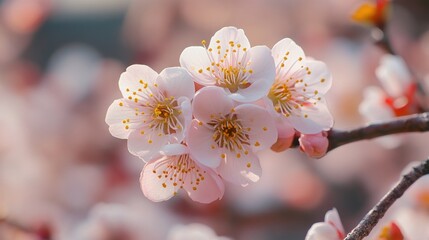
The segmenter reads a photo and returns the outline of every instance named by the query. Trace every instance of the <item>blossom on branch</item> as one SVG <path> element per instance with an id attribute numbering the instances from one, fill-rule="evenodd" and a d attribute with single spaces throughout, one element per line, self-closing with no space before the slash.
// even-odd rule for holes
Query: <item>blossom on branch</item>
<path id="1" fill-rule="evenodd" d="M 196 93 L 193 102 L 193 113 L 195 118 L 192 123 L 188 133 L 187 140 L 191 153 L 195 160 L 209 167 L 217 168 L 220 174 L 225 180 L 245 186 L 249 183 L 258 181 L 261 174 L 261 169 L 256 152 L 269 148 L 274 144 L 277 138 L 277 132 L 274 122 L 271 118 L 267 118 L 267 111 L 261 107 L 251 104 L 243 104 L 236 106 L 236 103 L 219 87 L 212 86 L 203 88 Z"/>
<path id="2" fill-rule="evenodd" d="M 206 86 L 217 86 L 223 88 L 228 95 L 237 102 L 252 102 L 260 99 L 267 94 L 270 87 L 274 80 L 275 74 L 273 59 L 267 46 L 259 46 L 251 47 L 249 42 L 242 29 L 238 29 L 234 27 L 224 27 L 215 33 L 207 47 L 205 41 L 202 42 L 203 46 L 194 46 L 186 48 L 182 53 L 180 57 L 180 64 L 190 72 L 196 83 Z"/>
<path id="3" fill-rule="evenodd" d="M 345 238 L 345 232 L 340 218 L 338 213 L 335 208 L 331 210 L 326 213 L 324 222 L 321 222 L 313 224 L 306 236 L 305 240 L 341 240 Z"/>
<path id="4" fill-rule="evenodd" d="M 106 122 L 109 126 L 110 133 L 117 138 L 128 139 L 128 148 L 130 152 L 148 162 L 165 145 L 169 143 L 179 143 L 185 138 L 185 131 L 192 117 L 190 102 L 195 92 L 194 85 L 191 77 L 185 69 L 177 67 L 164 69 L 159 75 L 149 67 L 144 65 L 131 65 L 121 76 L 119 82 L 119 87 L 124 98 L 113 101 L 107 112 Z"/>
<path id="5" fill-rule="evenodd" d="M 275 61 L 276 71 L 275 81 L 271 88 L 265 101 L 268 109 L 278 123 L 279 134 L 284 137 L 294 135 L 293 128 L 304 134 L 314 134 L 331 128 L 333 124 L 333 119 L 326 105 L 324 96 L 331 86 L 332 82 L 332 77 L 326 66 L 323 62 L 317 61 L 306 57 L 303 50 L 296 43 L 290 39 L 287 38 L 280 41 L 273 47 L 272 52 Z"/>

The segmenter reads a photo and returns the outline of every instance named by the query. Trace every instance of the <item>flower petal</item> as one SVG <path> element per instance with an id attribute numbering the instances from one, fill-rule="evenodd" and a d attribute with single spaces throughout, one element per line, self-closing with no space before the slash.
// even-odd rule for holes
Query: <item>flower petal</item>
<path id="1" fill-rule="evenodd" d="M 250 86 L 246 88 L 239 88 L 236 93 L 231 94 L 231 98 L 237 101 L 242 102 L 252 102 L 257 100 L 267 95 L 270 88 L 274 81 L 275 77 L 275 68 L 274 61 L 271 55 L 270 49 L 265 46 L 257 46 L 250 49 L 249 53 L 250 57 L 248 69 L 252 70 L 252 71 L 246 81 L 250 83 Z"/>
<path id="2" fill-rule="evenodd" d="M 367 121 L 372 122 L 379 122 L 391 119 L 395 116 L 393 110 L 385 104 L 385 95 L 383 91 L 378 87 L 372 86 L 368 87 L 364 90 L 364 94 L 363 100 L 359 106 L 359 112 L 365 117 Z"/>
<path id="3" fill-rule="evenodd" d="M 176 100 L 181 97 L 186 97 L 191 100 L 193 98 L 195 91 L 195 87 L 191 76 L 186 69 L 179 67 L 170 67 L 172 68 L 167 68 L 162 71 L 157 79 L 157 83 L 160 89 L 165 92 L 166 97 L 174 96 Z"/>
<path id="4" fill-rule="evenodd" d="M 197 164 L 196 167 L 199 171 L 200 174 L 199 179 L 201 179 L 197 185 L 191 184 L 190 181 L 186 181 L 183 187 L 187 192 L 190 198 L 194 201 L 202 203 L 209 203 L 222 198 L 225 190 L 223 181 L 221 179 L 215 171 L 211 169 Z"/>
<path id="5" fill-rule="evenodd" d="M 250 183 L 257 182 L 260 178 L 262 171 L 257 155 L 251 152 L 246 155 L 242 154 L 239 155 L 231 152 L 226 154 L 225 160 L 221 162 L 220 166 L 218 167 L 218 171 L 224 180 L 244 186 L 246 186 Z"/>
<path id="6" fill-rule="evenodd" d="M 305 59 L 305 54 L 301 47 L 297 45 L 294 41 L 288 38 L 286 38 L 281 40 L 273 46 L 272 50 L 272 54 L 274 58 L 275 64 L 278 71 L 277 73 L 277 77 L 282 76 L 294 74 L 296 72 L 300 71 Z M 282 64 L 284 64 L 282 68 Z"/>
<path id="7" fill-rule="evenodd" d="M 217 145 L 214 141 L 212 137 L 214 132 L 202 124 L 197 120 L 194 119 L 191 123 L 187 136 L 187 143 L 189 147 L 191 157 L 196 161 L 206 166 L 213 168 L 218 167 L 222 159 L 221 154 Z"/>
<path id="8" fill-rule="evenodd" d="M 204 86 L 213 85 L 216 83 L 215 79 L 210 71 L 207 71 L 207 68 L 212 66 L 207 51 L 204 47 L 198 46 L 194 46 L 185 48 L 180 56 L 180 63 L 181 67 L 186 68 L 192 76 L 194 81 Z"/>
<path id="9" fill-rule="evenodd" d="M 331 74 L 328 70 L 326 64 L 320 61 L 312 60 L 306 60 L 305 63 L 306 69 L 306 73 L 304 77 L 302 82 L 296 84 L 295 87 L 297 90 L 299 95 L 305 95 L 309 94 L 314 95 L 313 99 L 319 96 L 323 96 L 331 87 L 332 83 L 332 78 Z"/>
<path id="10" fill-rule="evenodd" d="M 259 151 L 271 147 L 276 141 L 278 136 L 276 126 L 274 121 L 266 110 L 261 107 L 255 105 L 247 104 L 236 106 L 235 113 L 240 121 L 243 125 L 243 127 L 248 129 L 249 140 L 252 147 L 253 151 Z"/>
<path id="11" fill-rule="evenodd" d="M 142 125 L 142 121 L 140 121 L 140 117 L 136 113 L 136 107 L 139 111 L 141 109 L 136 106 L 131 106 L 129 102 L 124 99 L 118 99 L 113 102 L 108 108 L 105 120 L 109 126 L 109 130 L 111 134 L 115 137 L 123 139 L 127 139 L 129 135 L 132 131 L 141 127 Z"/>
<path id="12" fill-rule="evenodd" d="M 335 229 L 329 224 L 320 222 L 312 225 L 307 234 L 305 240 L 341 240 L 341 238 L 339 238 L 337 233 Z"/>
<path id="13" fill-rule="evenodd" d="M 144 83 L 148 83 L 149 86 L 152 86 L 159 74 L 157 73 L 149 67 L 145 65 L 140 65 L 136 64 L 128 67 L 125 72 L 121 74 L 119 81 L 119 87 L 122 94 L 124 98 L 128 99 L 130 96 L 133 100 L 137 95 L 132 93 L 140 93 L 139 89 L 143 89 L 145 85 Z"/>
<path id="14" fill-rule="evenodd" d="M 292 124 L 296 130 L 302 133 L 307 134 L 313 134 L 329 130 L 333 125 L 333 118 L 329 111 L 323 98 L 317 102 L 317 104 L 310 104 L 303 106 L 296 110 L 300 114 L 293 114 L 287 118 Z"/>
<path id="15" fill-rule="evenodd" d="M 133 132 L 129 135 L 128 142 L 128 149 L 130 153 L 139 157 L 145 161 L 149 161 L 159 154 L 160 149 L 169 142 L 169 136 L 165 135 L 159 135 L 158 132 L 144 129 L 142 130 L 138 130 Z"/>
<path id="16" fill-rule="evenodd" d="M 167 166 L 166 164 L 160 165 L 160 161 L 166 160 L 168 157 L 164 156 L 163 158 L 157 159 L 152 160 L 146 164 L 141 173 L 140 180 L 141 189 L 146 197 L 151 200 L 157 202 L 164 201 L 170 199 L 174 194 L 177 190 L 171 183 L 166 181 L 164 177 L 160 177 L 159 173 L 161 173 L 166 170 Z"/>
<path id="17" fill-rule="evenodd" d="M 247 48 L 248 51 L 250 47 L 250 44 L 243 30 L 242 29 L 238 29 L 235 27 L 230 27 L 232 26 L 228 27 L 225 27 L 216 32 L 211 39 L 210 43 L 208 47 L 212 49 L 214 50 L 212 51 L 219 51 L 219 54 L 213 54 L 216 62 L 220 62 L 219 61 L 226 52 L 226 50 L 230 48 L 230 42 L 233 42 L 235 45 L 240 44 L 242 49 Z"/>
<path id="18" fill-rule="evenodd" d="M 325 222 L 330 224 L 334 225 L 337 230 L 344 234 L 345 233 L 344 228 L 341 221 L 340 217 L 336 208 L 332 208 L 334 209 L 328 211 L 325 215 Z"/>
<path id="19" fill-rule="evenodd" d="M 205 87 L 199 90 L 195 95 L 193 102 L 193 113 L 195 118 L 205 123 L 210 122 L 214 116 L 223 116 L 231 112 L 234 106 L 233 101 L 228 97 L 223 89 L 218 87 L 212 86 L 208 86 L 210 87 Z"/>

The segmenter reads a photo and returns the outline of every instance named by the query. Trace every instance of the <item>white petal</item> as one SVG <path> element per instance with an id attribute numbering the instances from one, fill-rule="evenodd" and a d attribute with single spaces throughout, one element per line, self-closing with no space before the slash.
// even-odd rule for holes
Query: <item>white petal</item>
<path id="1" fill-rule="evenodd" d="M 315 104 L 309 104 L 299 108 L 297 111 L 301 112 L 298 116 L 293 114 L 287 118 L 291 122 L 295 129 L 302 133 L 307 134 L 313 134 L 329 130 L 333 125 L 333 118 L 329 111 L 323 98 Z"/>
<path id="2" fill-rule="evenodd" d="M 218 87 L 210 86 L 209 87 L 205 87 L 199 90 L 196 94 L 193 101 L 193 113 L 195 118 L 205 123 L 210 122 L 214 116 L 223 116 L 231 112 L 234 106 L 233 101 L 228 97 L 223 89 Z"/>
<path id="3" fill-rule="evenodd" d="M 259 151 L 271 147 L 277 140 L 278 135 L 276 126 L 274 121 L 266 110 L 261 107 L 255 105 L 247 104 L 236 106 L 235 111 L 238 119 L 243 125 L 245 129 L 249 128 L 248 135 L 249 133 L 250 143 L 253 151 Z"/>
<path id="4" fill-rule="evenodd" d="M 194 95 L 195 91 L 194 82 L 193 84 L 192 78 L 186 69 L 178 67 L 170 67 L 172 68 L 167 68 L 162 71 L 157 79 L 157 83 L 162 92 L 166 91 L 165 92 L 165 96 L 168 97 L 174 96 L 176 100 L 180 97 L 187 97 L 188 99 L 192 99 Z"/>
<path id="5" fill-rule="evenodd" d="M 359 106 L 359 112 L 365 117 L 367 121 L 372 122 L 380 122 L 391 119 L 395 116 L 393 110 L 384 103 L 385 96 L 384 92 L 378 87 L 373 86 L 371 87 L 367 87 L 364 91 L 364 95 L 362 103 Z"/>
<path id="6" fill-rule="evenodd" d="M 380 81 L 383 87 L 386 91 L 391 97 L 400 97 L 404 92 L 407 88 L 410 83 L 412 78 L 404 61 L 399 57 L 387 54 L 381 58 L 380 66 L 376 70 L 376 76 Z"/>
<path id="7" fill-rule="evenodd" d="M 296 88 L 299 90 L 297 94 L 304 95 L 306 94 L 315 95 L 315 97 L 322 96 L 331 88 L 332 82 L 332 78 L 331 74 L 328 70 L 326 64 L 320 61 L 310 60 L 305 60 L 305 66 L 308 67 L 308 71 L 306 68 L 306 72 L 303 78 L 303 82 L 296 84 Z"/>
<path id="8" fill-rule="evenodd" d="M 344 234 L 345 231 L 340 218 L 338 212 L 336 208 L 332 208 L 334 209 L 328 211 L 325 215 L 325 222 L 328 223 L 333 224 L 337 230 Z"/>
<path id="9" fill-rule="evenodd" d="M 107 112 L 105 121 L 109 126 L 109 130 L 111 134 L 115 137 L 123 139 L 127 139 L 130 133 L 136 129 L 140 128 L 143 122 L 139 116 L 136 116 L 136 108 L 139 109 L 141 108 L 134 106 L 124 99 L 118 99 L 113 102 L 108 109 Z"/>
<path id="10" fill-rule="evenodd" d="M 192 46 L 184 49 L 180 56 L 180 64 L 182 67 L 187 69 L 192 76 L 194 81 L 200 84 L 205 86 L 210 85 L 214 85 L 216 82 L 210 71 L 207 71 L 207 68 L 212 66 L 208 54 L 207 50 L 203 47 L 197 46 Z"/>
<path id="11" fill-rule="evenodd" d="M 217 145 L 212 138 L 214 132 L 203 125 L 200 125 L 198 120 L 193 120 L 187 135 L 187 143 L 189 147 L 191 157 L 196 161 L 204 165 L 209 167 L 214 168 L 218 167 L 222 159 L 221 154 Z"/>
<path id="12" fill-rule="evenodd" d="M 148 83 L 152 86 L 158 76 L 156 72 L 149 67 L 145 65 L 139 65 L 135 64 L 137 65 L 132 65 L 127 68 L 125 72 L 121 74 L 119 81 L 119 87 L 124 98 L 132 97 L 133 98 L 135 97 L 134 92 L 139 93 L 138 89 L 142 89 L 143 84 L 139 81 L 142 81 Z"/>
<path id="13" fill-rule="evenodd" d="M 172 144 L 164 145 L 160 151 L 163 155 L 171 156 L 174 155 L 188 154 L 189 153 L 189 149 L 184 145 L 183 144 L 175 143 L 176 144 Z"/>
<path id="14" fill-rule="evenodd" d="M 221 162 L 220 166 L 218 167 L 218 171 L 224 180 L 247 187 L 248 183 L 257 182 L 260 178 L 262 171 L 259 160 L 256 154 L 249 152 L 247 155 L 243 153 L 239 153 L 227 152 L 225 160 Z"/>
<path id="15" fill-rule="evenodd" d="M 158 178 L 159 174 L 166 170 L 166 164 L 162 165 L 158 164 L 169 157 L 163 157 L 160 159 L 156 159 L 151 161 L 146 164 L 141 173 L 140 180 L 141 189 L 146 197 L 151 200 L 157 202 L 164 201 L 170 199 L 174 194 L 177 190 L 170 181 L 166 181 L 166 179 L 162 176 Z"/>
<path id="16" fill-rule="evenodd" d="M 270 49 L 265 46 L 257 46 L 250 49 L 249 53 L 250 57 L 248 69 L 253 71 L 251 72 L 247 80 L 247 81 L 252 84 L 248 87 L 243 89 L 240 88 L 236 93 L 231 94 L 231 98 L 237 101 L 242 102 L 252 102 L 257 100 L 267 95 L 270 88 L 274 81 L 275 77 L 275 68 L 274 61 L 271 55 Z"/>
<path id="17" fill-rule="evenodd" d="M 161 148 L 169 142 L 169 137 L 165 135 L 159 136 L 157 131 L 143 130 L 138 130 L 133 132 L 129 135 L 128 142 L 128 150 L 133 154 L 139 157 L 145 161 L 149 161 L 159 154 Z M 143 133 L 142 135 L 142 131 L 146 131 Z"/>
<path id="18" fill-rule="evenodd" d="M 213 49 L 213 51 L 217 51 L 219 46 L 222 48 L 218 49 L 220 50 L 220 54 L 213 54 L 217 63 L 219 60 L 218 56 L 222 56 L 226 53 L 226 49 L 229 49 L 231 40 L 235 45 L 240 44 L 242 49 L 246 47 L 248 51 L 250 47 L 250 44 L 243 30 L 242 29 L 238 29 L 234 27 L 224 27 L 215 33 L 213 37 L 211 39 L 210 43 L 208 47 Z"/>
<path id="19" fill-rule="evenodd" d="M 197 164 L 196 168 L 198 168 L 201 175 L 200 178 L 199 184 L 195 186 L 188 181 L 184 183 L 184 188 L 187 192 L 190 198 L 196 202 L 205 203 L 210 203 L 214 201 L 222 198 L 225 190 L 223 181 L 221 179 L 214 170 Z"/>
<path id="20" fill-rule="evenodd" d="M 305 56 L 304 52 L 301 47 L 300 47 L 292 40 L 288 38 L 285 38 L 276 43 L 272 49 L 272 54 L 274 58 L 277 69 L 279 69 L 279 72 L 277 72 L 277 76 L 291 75 L 296 72 L 301 70 L 301 66 L 302 66 L 305 60 Z M 284 66 L 280 67 L 283 62 Z M 283 59 L 286 57 L 286 60 Z"/>
<path id="21" fill-rule="evenodd" d="M 312 225 L 312 226 L 309 230 L 306 236 L 305 240 L 341 240 L 336 230 L 334 227 L 327 223 L 316 223 Z"/>

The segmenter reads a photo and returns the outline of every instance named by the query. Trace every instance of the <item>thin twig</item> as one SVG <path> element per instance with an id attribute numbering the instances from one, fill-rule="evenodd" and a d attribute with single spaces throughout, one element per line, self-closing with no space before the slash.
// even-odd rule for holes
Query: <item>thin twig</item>
<path id="1" fill-rule="evenodd" d="M 336 148 L 345 144 L 362 140 L 366 140 L 388 135 L 393 134 L 411 132 L 424 132 L 429 131 L 429 111 L 424 113 L 411 115 L 399 118 L 386 122 L 373 124 L 369 125 L 349 131 L 333 130 L 329 131 L 328 135 L 329 143 L 328 151 L 332 150 Z"/>
<path id="2" fill-rule="evenodd" d="M 377 204 L 374 208 L 369 211 L 363 219 L 347 236 L 344 240 L 358 240 L 362 239 L 367 236 L 378 222 L 384 215 L 389 208 L 397 199 L 401 197 L 406 190 L 417 180 L 421 177 L 429 173 L 429 158 L 418 166 L 413 168 L 410 172 L 404 175 L 401 179 Z"/>

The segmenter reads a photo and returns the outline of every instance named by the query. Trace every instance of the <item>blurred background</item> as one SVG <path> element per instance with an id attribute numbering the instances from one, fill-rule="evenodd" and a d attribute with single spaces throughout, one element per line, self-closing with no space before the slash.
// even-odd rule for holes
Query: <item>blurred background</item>
<path id="1" fill-rule="evenodd" d="M 290 37 L 302 47 L 307 55 L 326 62 L 334 77 L 333 86 L 327 96 L 329 107 L 334 116 L 336 129 L 351 129 L 366 123 L 358 111 L 363 89 L 369 85 L 378 85 L 374 72 L 385 52 L 373 43 L 374 31 L 369 27 L 352 22 L 350 15 L 364 1 L 354 0 L 233 0 L 0 0 L 0 240 L 62 239 L 67 240 L 103 240 L 166 239 L 172 227 L 199 222 L 210 227 L 219 235 L 241 240 L 278 239 L 302 240 L 313 223 L 322 221 L 326 211 L 334 207 L 338 209 L 347 232 L 353 228 L 367 211 L 378 201 L 398 178 L 403 168 L 410 162 L 426 159 L 429 136 L 425 134 L 400 135 L 401 144 L 391 149 L 372 141 L 353 143 L 332 151 L 322 159 L 309 159 L 296 148 L 282 153 L 267 151 L 260 153 L 263 175 L 259 182 L 245 188 L 228 184 L 224 198 L 209 205 L 197 204 L 182 194 L 164 203 L 154 203 L 146 199 L 140 190 L 139 177 L 143 162 L 127 152 L 126 141 L 112 137 L 104 120 L 107 109 L 113 100 L 121 97 L 118 85 L 119 75 L 131 64 L 145 64 L 160 72 L 164 67 L 177 66 L 180 54 L 185 47 L 199 45 L 203 39 L 209 40 L 216 31 L 225 26 L 243 28 L 252 45 L 266 45 L 270 47 L 283 38 Z M 395 1 L 386 29 L 394 50 L 402 56 L 419 81 L 429 81 L 429 5 L 427 0 Z"/>

